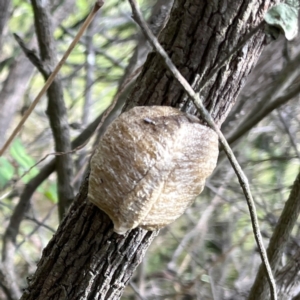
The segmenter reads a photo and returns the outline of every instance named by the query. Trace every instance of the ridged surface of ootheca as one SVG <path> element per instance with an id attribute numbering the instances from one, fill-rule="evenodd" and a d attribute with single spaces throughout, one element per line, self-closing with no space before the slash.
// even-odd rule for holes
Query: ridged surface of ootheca
<path id="1" fill-rule="evenodd" d="M 205 183 L 205 179 L 210 175 L 215 167 L 218 155 L 218 138 L 216 133 L 208 127 L 201 125 L 196 117 L 182 112 L 174 108 L 161 106 L 153 106 L 151 107 L 136 107 L 118 117 L 108 128 L 101 140 L 91 160 L 91 172 L 89 182 L 89 197 L 90 201 L 107 213 L 114 223 L 114 231 L 121 234 L 138 226 L 148 230 L 158 229 L 172 222 L 180 216 L 202 191 Z"/>

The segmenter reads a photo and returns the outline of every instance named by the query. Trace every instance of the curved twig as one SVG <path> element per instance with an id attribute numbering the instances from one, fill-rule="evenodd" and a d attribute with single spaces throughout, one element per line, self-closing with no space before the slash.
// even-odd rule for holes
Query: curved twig
<path id="1" fill-rule="evenodd" d="M 63 56 L 49 77 L 46 82 L 42 89 L 34 100 L 13 132 L 4 145 L 0 150 L 0 157 L 2 156 L 22 127 L 30 115 L 37 104 L 50 86 L 56 76 L 64 63 L 82 35 L 93 19 L 97 12 L 104 4 L 104 0 L 97 0 L 92 10 L 82 26 L 78 32 L 76 36 Z"/>
<path id="2" fill-rule="evenodd" d="M 151 44 L 164 60 L 165 64 L 174 77 L 181 85 L 189 96 L 194 102 L 202 117 L 204 118 L 211 128 L 215 130 L 219 137 L 220 141 L 237 176 L 244 193 L 248 206 L 252 223 L 253 230 L 256 242 L 257 243 L 262 260 L 267 272 L 267 276 L 270 284 L 271 296 L 273 300 L 277 300 L 276 287 L 275 282 L 261 235 L 254 202 L 249 185 L 248 180 L 238 162 L 224 136 L 209 113 L 203 105 L 198 94 L 197 95 L 190 85 L 177 69 L 169 57 L 156 38 L 149 29 L 138 8 L 135 0 L 129 0 L 133 13 L 134 20 L 136 21 Z"/>

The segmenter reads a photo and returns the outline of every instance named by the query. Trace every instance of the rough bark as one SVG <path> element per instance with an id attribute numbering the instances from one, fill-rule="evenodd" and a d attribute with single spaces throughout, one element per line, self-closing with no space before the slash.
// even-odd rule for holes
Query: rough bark
<path id="1" fill-rule="evenodd" d="M 214 65 L 228 55 L 229 51 L 238 44 L 249 28 L 253 28 L 260 23 L 268 5 L 270 5 L 270 1 L 221 1 L 215 2 L 177 1 L 174 6 L 170 20 L 160 37 L 160 42 L 180 71 L 191 84 L 197 81 L 199 85 L 193 86 L 197 89 L 205 79 Z M 212 79 L 202 91 L 201 97 L 207 109 L 211 111 L 216 123 L 221 125 L 229 112 L 244 82 L 257 60 L 261 52 L 264 38 L 264 34 L 258 33 L 235 55 L 231 59 Z M 143 69 L 148 71 L 142 73 L 135 87 L 134 92 L 127 103 L 126 110 L 137 105 L 149 105 L 158 104 L 176 106 L 192 114 L 197 114 L 197 110 L 192 102 L 183 96 L 183 90 L 165 69 L 163 62 L 156 53 L 151 53 L 148 58 Z"/>
<path id="2" fill-rule="evenodd" d="M 11 262 L 10 267 L 13 266 L 13 261 L 15 249 L 15 244 L 17 236 L 19 232 L 20 225 L 25 215 L 28 211 L 30 207 L 30 200 L 33 194 L 38 187 L 51 173 L 55 171 L 55 159 L 52 159 L 49 163 L 42 168 L 39 173 L 28 182 L 25 188 L 20 197 L 20 200 L 17 205 L 10 219 L 6 230 L 4 234 L 2 253 L 3 261 L 7 256 Z M 84 143 L 93 133 L 101 120 L 102 116 L 101 115 L 93 121 L 72 143 L 72 149 L 78 147 Z"/>
<path id="3" fill-rule="evenodd" d="M 105 299 L 100 296 L 106 294 L 107 299 L 119 299 L 125 285 L 129 280 L 133 271 L 139 263 L 149 245 L 155 236 L 154 233 L 139 229 L 132 231 L 126 238 L 117 234 L 112 232 L 112 224 L 109 218 L 101 211 L 95 208 L 93 204 L 87 202 L 88 176 L 84 182 L 75 202 L 72 206 L 68 215 L 63 221 L 60 228 L 43 253 L 44 259 L 39 262 L 37 272 L 33 278 L 28 282 L 38 288 L 26 290 L 22 298 L 23 299 Z M 51 275 L 43 271 L 51 267 Z"/>
<path id="4" fill-rule="evenodd" d="M 138 228 L 123 236 L 112 233 L 112 225 L 106 215 L 88 202 L 86 195 L 88 178 L 83 184 L 79 196 L 53 238 L 45 249 L 37 270 L 30 281 L 29 286 L 21 299 L 119 299 L 125 286 L 136 267 L 142 259 L 145 251 L 157 233 L 144 231 Z M 275 1 L 215 1 L 177 0 L 174 5 L 170 19 L 160 38 L 161 43 L 168 52 L 175 64 L 191 84 L 196 79 L 198 74 L 201 79 L 205 79 L 210 69 L 232 49 L 243 37 L 246 31 L 260 23 L 265 12 Z M 259 32 L 215 75 L 201 94 L 206 107 L 210 109 L 215 120 L 219 125 L 223 122 L 235 101 L 236 97 L 262 50 L 264 34 Z M 167 105 L 176 106 L 191 113 L 196 113 L 195 107 L 184 95 L 182 89 L 166 70 L 160 57 L 153 52 L 148 57 L 143 70 L 125 106 L 126 110 L 137 105 Z"/>
<path id="5" fill-rule="evenodd" d="M 63 96 L 63 87 L 59 76 L 58 75 L 47 91 L 48 101 L 47 112 L 55 143 L 55 148 L 56 152 L 67 152 L 71 150 L 71 143 L 66 109 Z M 46 81 L 48 76 L 57 63 L 55 41 L 54 42 L 52 23 L 47 3 L 39 0 L 32 0 L 32 4 L 34 13 L 35 27 L 37 35 L 42 63 L 48 75 L 44 75 Z M 72 159 L 70 154 L 60 156 L 56 156 L 57 185 L 58 185 L 58 199 L 59 216 L 61 220 L 63 216 L 72 202 L 74 196 L 71 184 L 72 180 Z"/>
<path id="6" fill-rule="evenodd" d="M 148 54 L 151 50 L 151 45 L 140 31 L 138 38 L 137 45 L 126 69 L 123 76 L 119 82 L 119 86 L 118 91 L 122 90 L 124 82 L 128 80 L 145 62 Z M 149 27 L 155 36 L 158 36 L 161 31 L 164 27 L 166 23 L 169 18 L 170 11 L 174 0 L 158 0 L 154 6 L 152 10 L 151 16 L 148 21 Z M 128 95 L 131 92 L 134 85 L 134 79 L 126 88 L 121 94 L 115 106 L 109 114 L 101 127 L 98 131 L 97 139 L 99 139 L 104 133 L 106 131 L 107 127 L 121 112 Z M 138 73 L 137 75 L 132 77 L 134 78 L 137 77 Z"/>

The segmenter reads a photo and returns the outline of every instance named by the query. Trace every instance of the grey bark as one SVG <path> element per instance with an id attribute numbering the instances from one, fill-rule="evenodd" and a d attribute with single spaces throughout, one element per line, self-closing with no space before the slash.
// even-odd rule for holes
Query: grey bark
<path id="1" fill-rule="evenodd" d="M 105 120 L 103 124 L 99 130 L 97 140 L 103 135 L 107 127 L 121 112 L 128 95 L 132 90 L 134 83 L 134 72 L 138 70 L 145 62 L 148 54 L 152 50 L 150 45 L 142 33 L 139 33 L 137 45 L 127 67 L 126 68 L 125 72 L 120 81 L 119 84 L 118 92 L 123 88 L 123 84 L 125 84 L 126 80 L 133 76 L 133 79 L 131 84 L 128 84 L 121 94 L 115 106 L 111 112 Z M 152 10 L 150 19 L 148 20 L 148 24 L 154 35 L 158 36 L 164 27 L 169 18 L 171 8 L 174 1 L 172 0 L 158 0 L 154 6 Z"/>
<path id="2" fill-rule="evenodd" d="M 14 60 L 10 68 L 9 74 L 6 79 L 3 83 L 0 93 L 0 146 L 1 148 L 6 139 L 7 131 L 10 127 L 13 118 L 19 106 L 22 96 L 25 92 L 27 88 L 29 82 L 33 73 L 33 66 L 23 53 Z"/>
<path id="3" fill-rule="evenodd" d="M 2 249 L 2 256 L 5 261 L 5 257 L 11 254 L 13 260 L 14 245 L 19 229 L 21 223 L 25 215 L 28 211 L 31 198 L 34 192 L 37 188 L 49 175 L 55 171 L 55 158 L 46 165 L 41 169 L 39 173 L 28 182 L 25 188 L 20 197 L 20 200 L 17 205 L 10 219 L 9 224 L 5 232 L 3 241 L 4 241 Z M 101 115 L 93 121 L 72 143 L 72 149 L 78 147 L 84 143 L 92 135 L 100 121 L 101 121 L 102 115 Z"/>
<path id="4" fill-rule="evenodd" d="M 29 208 L 29 201 L 31 196 L 41 181 L 49 175 L 55 169 L 55 165 L 52 161 L 49 165 L 45 166 L 37 176 L 25 186 L 25 190 L 10 219 L 9 224 L 4 233 L 2 247 L 2 256 L 0 280 L 0 285 L 5 293 L 7 298 L 16 300 L 21 296 L 21 292 L 18 287 L 14 265 L 15 244 L 19 229 L 20 224 Z M 13 62 L 6 80 L 3 82 L 2 89 L 0 93 L 0 146 L 5 140 L 5 136 L 8 129 L 17 109 L 22 96 L 25 92 L 29 81 L 33 72 L 33 65 L 25 56 L 22 52 Z M 55 26 L 70 13 L 70 8 L 73 8 L 68 1 L 63 1 L 55 11 Z M 76 140 L 81 144 L 82 135 Z M 83 135 L 90 134 L 89 130 L 86 130 Z M 73 144 L 77 144 L 75 140 Z"/>
<path id="5" fill-rule="evenodd" d="M 91 23 L 86 32 L 85 39 L 86 54 L 85 59 L 85 91 L 83 109 L 81 121 L 81 125 L 85 128 L 89 123 L 89 117 L 91 112 L 92 98 L 92 84 L 94 80 L 95 65 L 96 61 L 96 56 L 95 47 L 93 43 L 93 38 L 95 31 L 95 26 L 97 23 L 97 14 L 94 19 Z M 87 158 L 87 153 L 85 149 L 82 149 L 76 162 L 76 172 L 84 173 L 82 169 L 85 166 Z M 75 176 L 78 178 L 74 184 L 74 187 L 78 192 L 83 176 Z"/>
<path id="6" fill-rule="evenodd" d="M 276 271 L 279 266 L 283 251 L 288 241 L 295 224 L 296 224 L 300 211 L 300 173 L 299 173 L 294 183 L 288 199 L 285 205 L 282 213 L 277 223 L 274 231 L 271 238 L 267 251 L 269 260 L 273 270 Z M 265 270 L 261 265 L 260 267 L 249 295 L 248 300 L 264 300 L 268 298 L 269 294 L 268 286 L 267 281 L 265 275 Z"/>
<path id="7" fill-rule="evenodd" d="M 240 22 L 245 23 L 250 22 L 248 29 L 253 28 L 259 24 L 261 19 L 253 17 L 263 13 L 261 2 L 247 1 L 235 3 L 229 1 L 226 6 L 223 1 L 194 3 L 176 1 L 172 13 L 176 15 L 172 22 L 170 21 L 160 36 L 160 41 L 162 45 L 170 54 L 171 59 L 176 62 L 176 66 L 191 84 L 196 80 L 200 83 L 194 88 L 197 89 L 206 78 L 212 68 L 228 54 L 230 50 L 238 44 L 247 31 L 246 26 L 236 26 Z M 201 94 L 201 98 L 208 110 L 212 110 L 212 115 L 218 125 L 222 124 L 235 101 L 244 81 L 256 62 L 262 49 L 264 37 L 261 32 L 253 37 L 212 79 L 206 86 Z M 134 93 L 134 98 L 127 102 L 125 110 L 137 105 L 152 105 L 161 102 L 162 105 L 175 106 L 190 113 L 199 116 L 196 108 L 192 102 L 183 96 L 183 90 L 177 83 L 166 71 L 162 61 L 154 52 L 148 56 L 144 69 L 150 70 L 146 73 L 142 73 L 137 82 Z M 149 72 L 153 75 L 144 77 Z M 183 10 L 176 9 L 179 5 Z"/>
<path id="8" fill-rule="evenodd" d="M 253 108 L 236 128 L 236 129 L 231 132 L 227 139 L 230 144 L 236 141 L 272 111 L 277 108 L 286 103 L 297 95 L 300 91 L 300 85 L 293 85 L 288 91 L 287 89 L 291 84 L 299 75 L 300 51 L 299 54 L 292 60 L 286 64 L 286 65 L 278 75 L 275 82 L 273 84 L 262 96 Z"/>
<path id="9" fill-rule="evenodd" d="M 138 228 L 131 231 L 124 236 L 119 236 L 112 232 L 112 223 L 105 214 L 89 203 L 86 195 L 88 182 L 88 177 L 83 184 L 76 201 L 53 238 L 45 249 L 37 270 L 21 299 L 119 299 L 134 270 L 141 260 L 147 248 L 157 233 L 146 232 Z M 265 12 L 275 1 L 215 1 L 177 0 L 173 7 L 169 22 L 160 37 L 160 41 L 171 57 L 173 61 L 190 83 L 196 79 L 198 73 L 203 80 L 216 63 L 225 56 L 240 41 L 247 30 L 259 24 Z M 219 125 L 223 122 L 230 110 L 242 85 L 261 52 L 263 46 L 264 34 L 259 32 L 221 69 L 209 83 L 202 95 L 206 108 L 211 109 L 213 117 Z M 134 88 L 125 105 L 126 110 L 137 105 L 169 105 L 178 107 L 195 114 L 196 110 L 193 104 L 185 97 L 182 89 L 166 70 L 160 57 L 153 52 L 148 58 Z"/>
<path id="10" fill-rule="evenodd" d="M 9 13 L 11 2 L 10 0 L 1 0 L 0 5 L 0 51 L 1 51 L 3 44 L 3 38 L 5 30 L 4 30 L 7 23 L 8 17 L 9 19 Z"/>
<path id="11" fill-rule="evenodd" d="M 47 115 L 48 115 L 55 143 L 55 152 L 67 152 L 71 150 L 71 146 L 69 129 L 67 113 L 64 101 L 62 84 L 59 76 L 57 76 L 47 91 L 48 100 Z M 37 35 L 42 63 L 45 69 L 50 73 L 57 63 L 56 58 L 56 51 L 55 42 L 53 36 L 53 31 L 51 18 L 49 12 L 49 8 L 46 3 L 48 1 L 32 0 L 32 3 L 34 14 L 35 27 Z M 56 156 L 57 186 L 58 184 L 58 207 L 60 220 L 68 209 L 74 197 L 72 185 L 71 186 L 73 172 L 72 167 L 73 167 L 71 154 L 69 154 Z M 49 77 L 45 76 L 45 80 Z"/>
<path id="12" fill-rule="evenodd" d="M 3 83 L 2 88 L 0 92 L 0 104 L 1 108 L 0 113 L 0 147 L 3 145 L 6 139 L 8 129 L 10 128 L 12 121 L 17 111 L 20 106 L 20 103 L 26 90 L 34 70 L 33 66 L 28 60 L 25 56 L 24 53 L 20 53 L 14 60 L 11 65 L 9 73 Z M 69 0 L 61 1 L 59 8 L 58 6 L 53 13 L 53 17 L 55 21 L 52 27 L 56 28 L 60 23 L 70 12 L 73 8 L 73 1 Z M 5 5 L 5 3 L 11 2 L 6 0 L 1 0 L 0 7 L 0 14 L 5 11 L 1 9 L 1 5 Z M 30 45 L 30 47 L 35 47 L 36 43 L 33 41 Z"/>
<path id="13" fill-rule="evenodd" d="M 4 292 L 8 300 L 17 300 L 21 297 L 21 292 L 18 285 L 13 272 L 8 268 L 6 264 L 0 263 L 0 285 Z"/>

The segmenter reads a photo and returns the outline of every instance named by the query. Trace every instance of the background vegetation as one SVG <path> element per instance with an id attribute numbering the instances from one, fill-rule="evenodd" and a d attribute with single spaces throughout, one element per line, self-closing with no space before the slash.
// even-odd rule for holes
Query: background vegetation
<path id="1" fill-rule="evenodd" d="M 243 299 L 251 287 L 260 263 L 246 204 L 235 175 L 226 158 L 221 152 L 217 168 L 207 182 L 205 191 L 178 221 L 162 230 L 151 246 L 124 294 L 123 299 Z M 300 80 L 289 73 L 289 63 L 299 64 L 299 36 L 290 43 L 281 37 L 267 47 L 245 85 L 234 108 L 222 128 L 231 142 L 236 155 L 250 181 L 256 204 L 262 232 L 267 245 L 299 170 L 300 150 L 300 116 L 299 91 L 289 96 L 290 92 L 298 88 Z M 62 69 L 61 77 L 72 140 L 108 107 L 121 83 L 144 62 L 149 48 L 131 17 L 131 10 L 127 2 L 110 0 L 105 5 Z M 38 50 L 35 38 L 32 7 L 29 1 L 14 0 L 9 6 L 7 21 L 0 32 L 0 146 L 7 137 L 39 91 L 44 81 L 39 71 L 28 61 L 12 34 L 17 33 L 29 48 Z M 0 224 L 0 246 L 13 211 L 26 185 L 52 158 L 47 158 L 27 172 L 37 162 L 47 154 L 54 152 L 52 135 L 46 112 L 46 98 L 37 107 L 5 156 L 0 157 Z M 26 288 L 26 277 L 34 272 L 41 253 L 58 226 L 56 178 L 54 173 L 38 187 L 31 198 L 30 209 L 22 223 L 16 242 L 17 251 L 14 258 L 16 282 L 20 288 Z M 62 56 L 93 4 L 93 1 L 66 1 L 52 1 L 51 12 L 53 19 L 58 56 Z M 277 276 L 280 289 L 287 299 L 295 298 L 300 289 L 298 262 L 300 258 L 299 222 L 298 223 L 285 250 Z M 74 166 L 74 178 L 72 184 L 76 192 L 80 185 L 92 151 L 94 137 L 85 148 L 73 154 Z M 171 1 L 149 1 L 138 1 L 154 31 L 158 22 L 155 18 L 161 10 L 168 14 Z M 285 105 L 276 107 L 259 123 L 255 122 L 255 117 L 271 98 L 288 96 Z M 282 76 L 287 80 L 276 95 L 272 94 Z M 251 130 L 245 131 L 241 125 L 252 121 Z M 0 289 L 0 299 L 6 299 L 6 295 Z M 242 137 L 237 140 L 233 137 L 236 132 Z"/>

